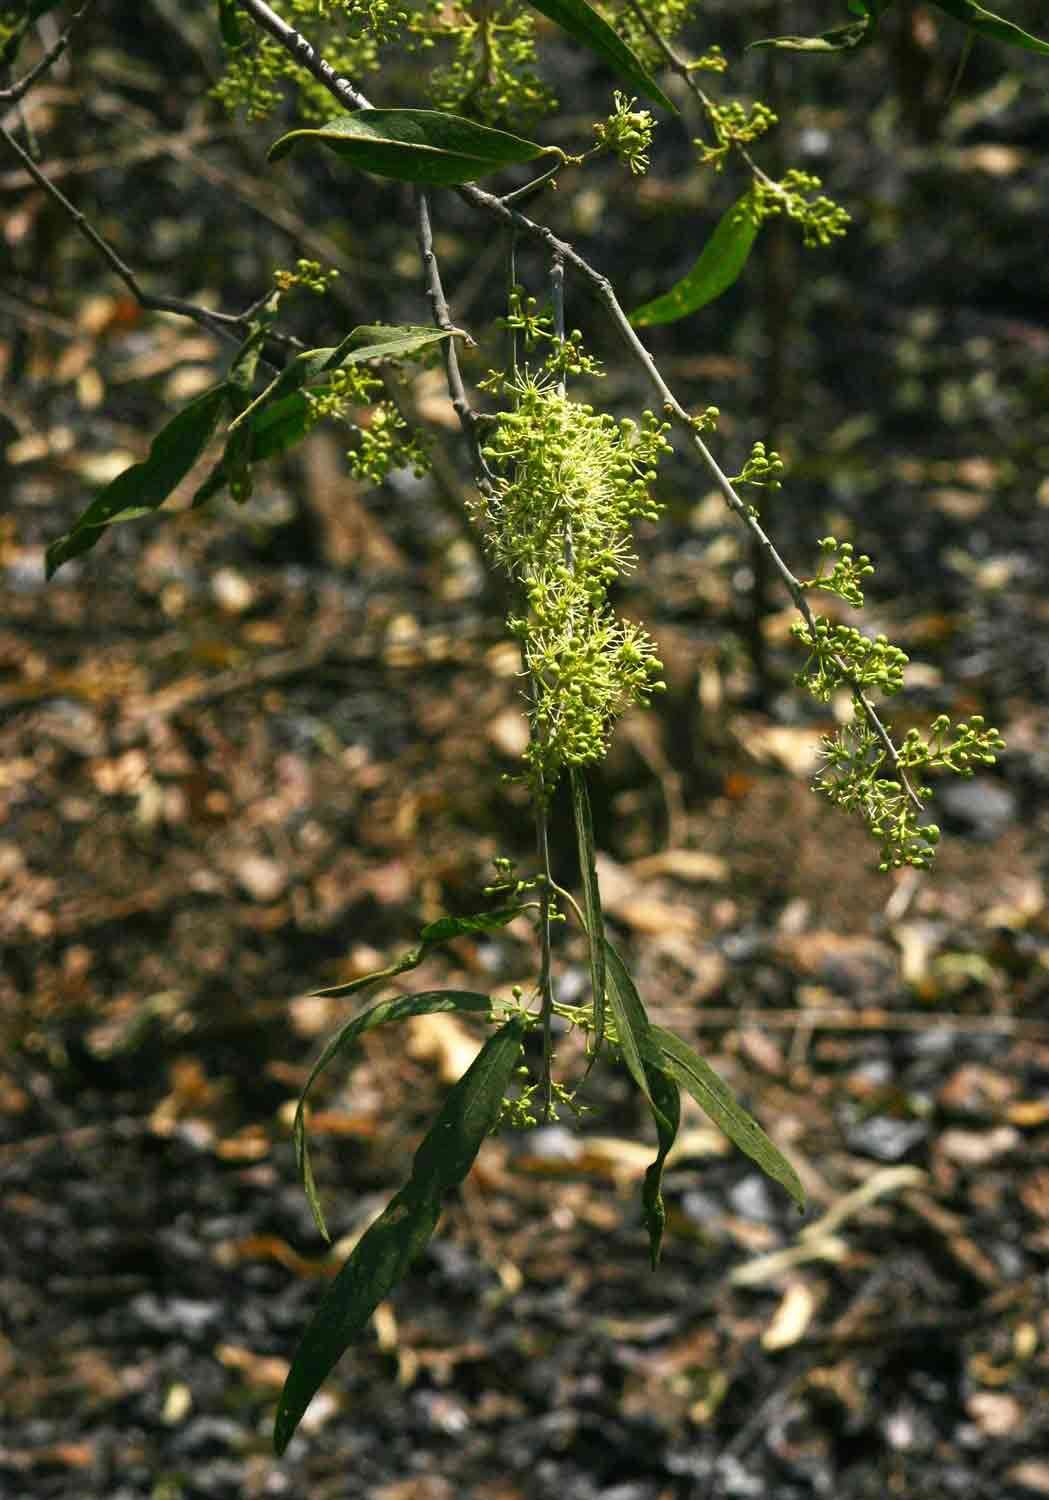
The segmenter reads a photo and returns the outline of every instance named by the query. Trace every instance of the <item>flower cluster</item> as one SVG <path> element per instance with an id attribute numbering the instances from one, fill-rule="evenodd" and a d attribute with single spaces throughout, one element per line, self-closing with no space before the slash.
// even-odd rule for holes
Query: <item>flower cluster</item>
<path id="1" fill-rule="evenodd" d="M 555 109 L 557 100 L 536 72 L 535 16 L 527 9 L 509 0 L 488 6 L 446 5 L 443 0 L 430 0 L 411 18 L 408 28 L 421 50 L 430 50 L 440 42 L 451 44 L 452 56 L 433 70 L 428 88 L 435 108 L 473 116 L 485 121 L 525 125 Z"/>
<path id="2" fill-rule="evenodd" d="M 320 262 L 301 258 L 296 261 L 294 270 L 279 268 L 275 269 L 273 277 L 276 290 L 281 293 L 286 293 L 298 288 L 309 291 L 316 295 L 323 295 L 329 290 L 333 282 L 338 279 L 340 272 L 335 268 L 324 269 Z"/>
<path id="3" fill-rule="evenodd" d="M 707 118 L 715 137 L 715 143 L 711 145 L 701 139 L 694 140 L 700 164 L 712 166 L 716 172 L 721 170 L 730 151 L 735 147 L 746 146 L 758 140 L 777 123 L 777 117 L 770 107 L 758 100 L 748 110 L 738 99 L 720 103 L 706 99 L 705 104 Z"/>
<path id="4" fill-rule="evenodd" d="M 781 488 L 780 476 L 784 468 L 783 461 L 775 450 L 767 451 L 764 443 L 759 441 L 753 444 L 751 454 L 740 473 L 733 478 L 732 483 L 736 485 L 746 484 L 775 491 Z"/>
<path id="5" fill-rule="evenodd" d="M 615 111 L 605 121 L 594 124 L 594 130 L 601 148 L 612 152 L 629 167 L 634 175 L 643 175 L 650 165 L 647 153 L 655 126 L 654 116 L 647 110 L 636 110 L 636 98 L 628 98 L 617 90 L 614 95 Z"/>
<path id="6" fill-rule="evenodd" d="M 409 12 L 388 0 L 289 0 L 285 10 L 291 23 L 307 32 L 336 73 L 356 78 L 379 69 L 381 45 L 399 40 L 409 21 Z M 266 117 L 282 102 L 284 82 L 297 84 L 303 118 L 323 122 L 341 112 L 340 106 L 320 83 L 295 63 L 279 42 L 251 27 L 247 39 L 227 49 L 225 73 L 212 92 L 231 114 L 241 109 L 249 120 Z"/>
<path id="7" fill-rule="evenodd" d="M 548 370 L 537 377 L 524 371 L 507 384 L 512 406 L 497 418 L 483 453 L 497 477 L 490 493 L 482 496 L 477 507 L 492 557 L 522 585 L 527 608 L 508 622 L 519 641 L 530 686 L 531 741 L 525 756 L 536 795 L 549 796 L 564 766 L 588 764 L 603 757 L 613 722 L 630 704 L 643 702 L 662 687 L 654 646 L 642 626 L 618 619 L 607 602 L 607 592 L 614 579 L 634 564 L 630 525 L 635 517 L 655 519 L 660 511 L 650 492 L 657 462 L 668 449 L 668 425 L 646 411 L 640 426 L 629 419 L 619 421 L 564 396 Z"/>
<path id="8" fill-rule="evenodd" d="M 801 586 L 805 589 L 820 589 L 835 595 L 854 608 L 862 608 L 865 603 L 860 581 L 874 572 L 869 556 L 865 554 L 855 557 L 852 542 L 839 543 L 832 535 L 819 539 L 818 545 L 821 555 L 819 571 L 814 577 L 803 581 Z M 830 573 L 826 573 L 826 567 L 833 559 L 833 565 Z"/>
<path id="9" fill-rule="evenodd" d="M 784 214 L 798 224 L 802 232 L 803 243 L 807 248 L 826 247 L 832 240 L 845 235 L 851 217 L 847 210 L 826 196 L 817 192 L 822 183 L 817 176 L 792 168 L 778 182 L 758 177 L 753 186 L 754 208 L 759 221 Z"/>

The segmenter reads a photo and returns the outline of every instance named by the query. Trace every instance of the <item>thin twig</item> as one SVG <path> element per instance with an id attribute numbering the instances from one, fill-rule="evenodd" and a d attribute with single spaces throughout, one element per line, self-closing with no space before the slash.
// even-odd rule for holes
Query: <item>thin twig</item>
<path id="1" fill-rule="evenodd" d="M 550 256 L 557 256 L 580 272 L 601 300 L 634 361 L 639 364 L 659 396 L 666 414 L 687 434 L 727 505 L 746 527 L 767 556 L 811 634 L 815 634 L 815 621 L 802 585 L 780 556 L 772 541 L 713 456 L 688 413 L 670 390 L 618 301 L 610 281 L 548 227 L 538 223 L 474 184 L 463 184 L 458 190 L 460 197 L 482 211 L 545 245 Z M 287 51 L 339 100 L 353 109 L 372 108 L 368 100 L 347 80 L 337 74 L 306 40 L 271 10 L 264 0 L 237 0 Z M 883 749 L 910 803 L 920 811 L 923 805 L 908 778 L 893 741 L 861 684 L 840 657 L 831 653 L 830 658 L 852 693 Z"/>
<path id="2" fill-rule="evenodd" d="M 459 366 L 455 337 L 463 334 L 452 322 L 444 292 L 437 258 L 434 250 L 428 195 L 424 189 L 418 187 L 415 192 L 417 235 L 434 325 L 451 335 L 441 343 L 451 403 L 470 446 L 472 462 L 478 486 L 484 493 L 491 490 L 492 474 L 482 451 L 477 429 L 476 416 L 467 398 Z"/>
<path id="3" fill-rule="evenodd" d="M 47 177 L 9 131 L 0 123 L 0 136 L 18 157 L 27 172 L 37 184 L 65 213 L 79 233 L 95 248 L 141 306 L 147 310 L 167 312 L 186 317 L 228 339 L 247 326 L 245 316 L 219 312 L 179 298 L 148 293 L 140 285 L 133 271 L 104 237 L 97 231 L 86 217 Z"/>
<path id="4" fill-rule="evenodd" d="M 550 904 L 555 886 L 551 871 L 548 832 L 547 807 L 545 797 L 540 795 L 536 800 L 537 855 L 544 883 L 540 909 L 540 968 L 538 981 L 540 994 L 543 1056 L 542 1079 L 544 1123 L 549 1119 L 552 1105 L 552 1019 L 555 1001 L 551 961 L 551 929 Z"/>
<path id="5" fill-rule="evenodd" d="M 301 33 L 287 23 L 262 0 L 237 0 L 238 4 L 311 75 L 332 93 L 335 98 L 351 110 L 373 108 L 367 98 L 344 77 L 338 74 Z"/>
<path id="6" fill-rule="evenodd" d="M 74 13 L 66 29 L 33 68 L 16 83 L 6 88 L 0 90 L 0 104 L 17 104 L 29 90 L 53 65 L 66 49 L 73 32 L 80 21 L 91 7 L 95 0 L 85 0 L 79 10 Z"/>

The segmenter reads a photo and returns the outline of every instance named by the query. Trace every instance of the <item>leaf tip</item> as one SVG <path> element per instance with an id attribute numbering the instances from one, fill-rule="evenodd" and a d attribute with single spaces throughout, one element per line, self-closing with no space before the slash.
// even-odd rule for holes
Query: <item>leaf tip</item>
<path id="1" fill-rule="evenodd" d="M 298 137 L 306 132 L 300 131 L 293 131 L 285 134 L 272 144 L 267 152 L 267 161 L 274 162 L 280 160 L 292 150 L 294 141 Z"/>

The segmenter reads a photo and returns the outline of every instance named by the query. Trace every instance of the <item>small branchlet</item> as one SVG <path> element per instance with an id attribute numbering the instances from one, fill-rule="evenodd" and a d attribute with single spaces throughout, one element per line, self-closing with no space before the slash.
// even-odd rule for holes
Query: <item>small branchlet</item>
<path id="1" fill-rule="evenodd" d="M 854 608 L 861 609 L 865 603 L 860 581 L 875 571 L 866 553 L 855 558 L 852 542 L 839 542 L 832 535 L 819 539 L 818 545 L 821 552 L 819 572 L 808 580 L 800 580 L 800 586 L 806 590 L 821 589 L 838 597 Z M 825 571 L 832 562 L 831 572 Z"/>
<path id="2" fill-rule="evenodd" d="M 908 660 L 906 654 L 880 634 L 872 638 L 864 635 L 855 627 L 831 621 L 821 616 L 813 616 L 812 627 L 803 619 L 792 626 L 792 633 L 809 651 L 808 659 L 794 680 L 821 702 L 826 702 L 844 681 L 846 672 L 852 682 L 863 690 L 877 691 L 887 696 L 897 693 L 903 686 L 903 670 Z"/>
<path id="3" fill-rule="evenodd" d="M 784 472 L 784 465 L 780 455 L 774 450 L 767 451 L 763 442 L 759 441 L 752 445 L 751 454 L 740 473 L 732 478 L 730 482 L 735 485 L 746 484 L 767 489 L 773 492 L 779 490 L 782 486 L 779 476 Z"/>

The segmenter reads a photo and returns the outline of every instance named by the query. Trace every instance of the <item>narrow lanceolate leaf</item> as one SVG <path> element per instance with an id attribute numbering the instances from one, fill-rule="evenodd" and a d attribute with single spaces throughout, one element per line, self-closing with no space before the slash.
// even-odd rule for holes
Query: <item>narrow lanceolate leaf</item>
<path id="1" fill-rule="evenodd" d="M 417 967 L 430 948 L 458 937 L 498 930 L 530 908 L 524 904 L 516 904 L 487 912 L 458 917 L 444 917 L 427 924 L 421 931 L 419 944 L 388 967 L 345 983 L 312 991 L 312 995 L 328 997 L 346 996 Z"/>
<path id="2" fill-rule="evenodd" d="M 593 1001 L 593 1032 L 591 1065 L 600 1052 L 604 1036 L 605 1025 L 606 959 L 603 917 L 596 866 L 596 854 L 590 805 L 584 772 L 573 766 L 570 777 L 580 872 L 584 899 Z"/>
<path id="3" fill-rule="evenodd" d="M 635 985 L 616 950 L 605 940 L 608 992 L 620 1048 L 629 1072 L 649 1104 L 657 1130 L 658 1144 L 657 1157 L 646 1173 L 642 1195 L 643 1217 L 649 1236 L 652 1265 L 658 1262 L 666 1216 L 661 1191 L 663 1169 L 666 1157 L 676 1137 L 680 1118 L 680 1099 L 677 1084 L 667 1068 L 657 1038 L 657 1029 L 651 1025 Z"/>
<path id="4" fill-rule="evenodd" d="M 330 1038 L 313 1068 L 303 1089 L 294 1118 L 293 1134 L 296 1156 L 305 1191 L 316 1225 L 325 1239 L 330 1240 L 311 1166 L 306 1132 L 305 1109 L 308 1094 L 317 1077 L 338 1054 L 346 1052 L 367 1032 L 380 1025 L 393 1023 L 421 1015 L 452 1011 L 488 1014 L 492 1005 L 487 995 L 463 991 L 441 990 L 398 997 L 382 1002 L 348 1022 Z"/>
<path id="5" fill-rule="evenodd" d="M 737 200 L 722 217 L 693 267 L 684 278 L 664 294 L 639 308 L 630 315 L 630 322 L 637 327 L 673 322 L 699 309 L 720 295 L 737 280 L 748 258 L 759 228 L 751 195 L 747 193 Z"/>
<path id="6" fill-rule="evenodd" d="M 326 147 L 355 167 L 382 176 L 420 184 L 451 185 L 466 183 L 509 165 L 527 162 L 545 154 L 561 154 L 557 148 L 543 146 L 460 117 L 438 111 L 409 109 L 366 109 L 338 117 L 319 128 L 292 131 L 277 140 L 268 153 L 270 162 L 279 160 L 299 145 L 319 144 Z"/>
<path id="7" fill-rule="evenodd" d="M 672 113 L 677 113 L 676 107 L 653 80 L 632 50 L 606 21 L 584 0 L 528 0 L 532 7 L 549 18 L 604 59 L 622 79 L 644 96 Z"/>
<path id="8" fill-rule="evenodd" d="M 186 476 L 202 454 L 213 434 L 227 401 L 227 385 L 223 383 L 206 391 L 182 411 L 156 435 L 146 458 L 123 472 L 85 509 L 72 528 L 46 550 L 46 572 L 48 579 L 65 562 L 90 550 L 109 526 L 148 514 L 159 508 Z"/>
<path id="9" fill-rule="evenodd" d="M 666 1216 L 662 1195 L 662 1176 L 667 1155 L 675 1141 L 680 1121 L 680 1095 L 678 1086 L 668 1074 L 656 1069 L 649 1069 L 649 1077 L 658 1141 L 657 1156 L 646 1172 L 642 1193 L 643 1219 L 649 1234 L 651 1262 L 653 1269 L 658 1265 Z"/>
<path id="10" fill-rule="evenodd" d="M 278 1406 L 274 1431 L 275 1452 L 282 1454 L 312 1398 L 350 1343 L 359 1336 L 375 1309 L 401 1279 L 428 1242 L 437 1225 L 444 1196 L 465 1178 L 486 1135 L 497 1121 L 504 1096 L 521 1051 L 525 1022 L 518 1014 L 490 1038 L 470 1068 L 448 1096 L 435 1123 L 416 1153 L 410 1180 L 365 1233 L 319 1305 L 297 1349 Z"/>
<path id="11" fill-rule="evenodd" d="M 736 1146 L 755 1162 L 767 1176 L 781 1184 L 800 1207 L 804 1207 L 804 1191 L 794 1169 L 753 1118 L 739 1105 L 731 1091 L 718 1074 L 675 1034 L 653 1025 L 651 1034 L 661 1054 L 661 1065 L 674 1081 L 687 1090 L 708 1116 Z"/>
<path id="12" fill-rule="evenodd" d="M 638 1088 L 655 1111 L 656 1106 L 652 1096 L 649 1073 L 663 1067 L 659 1049 L 652 1037 L 652 1029 L 638 992 L 618 953 L 606 939 L 604 944 L 606 960 L 607 994 L 615 1024 L 618 1042 L 626 1066 Z"/>
<path id="13" fill-rule="evenodd" d="M 311 429 L 311 415 L 305 396 L 298 393 L 268 405 L 254 417 L 249 425 L 238 427 L 232 432 L 222 456 L 193 497 L 193 508 L 199 507 L 219 494 L 231 481 L 243 465 L 245 453 L 248 465 L 282 454 L 303 439 Z"/>
<path id="14" fill-rule="evenodd" d="M 325 375 L 340 368 L 379 359 L 393 360 L 407 358 L 449 337 L 451 330 L 419 325 L 365 325 L 354 329 L 339 345 L 306 351 L 296 356 L 252 403 L 239 416 L 233 427 L 256 418 L 264 406 L 302 387 L 322 382 Z"/>
<path id="15" fill-rule="evenodd" d="M 1013 23 L 989 11 L 974 0 L 932 0 L 937 7 L 981 35 L 1045 55 L 1049 55 L 1049 42 L 1032 35 Z"/>
<path id="16" fill-rule="evenodd" d="M 762 39 L 749 44 L 747 50 L 766 48 L 812 52 L 835 52 L 855 49 L 868 45 L 874 38 L 874 20 L 869 18 L 837 27 L 815 36 L 788 35 Z"/>

